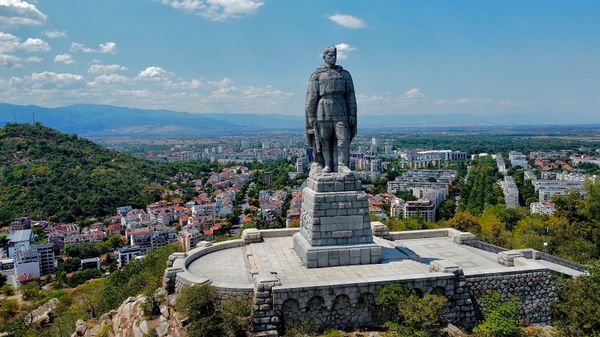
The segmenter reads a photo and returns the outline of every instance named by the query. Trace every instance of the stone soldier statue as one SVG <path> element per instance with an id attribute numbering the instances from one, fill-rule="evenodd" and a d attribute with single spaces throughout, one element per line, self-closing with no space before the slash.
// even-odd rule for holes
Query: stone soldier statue
<path id="1" fill-rule="evenodd" d="M 307 90 L 305 116 L 306 129 L 305 134 L 310 147 L 314 148 L 315 155 L 310 174 L 322 172 L 327 173 L 334 171 L 346 173 L 352 172 L 349 167 L 350 151 L 350 144 L 357 131 L 357 107 L 353 83 L 350 73 L 340 66 L 336 65 L 337 53 L 335 46 L 331 46 L 324 49 L 323 56 L 325 64 L 317 68 L 310 77 Z"/>

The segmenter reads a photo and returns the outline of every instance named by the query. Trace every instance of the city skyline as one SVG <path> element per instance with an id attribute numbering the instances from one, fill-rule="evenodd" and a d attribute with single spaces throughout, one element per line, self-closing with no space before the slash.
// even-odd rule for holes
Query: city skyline
<path id="1" fill-rule="evenodd" d="M 17 104 L 33 104 L 50 107 L 81 103 L 105 104 L 150 109 L 167 109 L 190 112 L 275 113 L 299 116 L 303 114 L 307 74 L 321 63 L 320 53 L 327 45 L 336 44 L 340 53 L 338 63 L 353 72 L 360 115 L 417 114 L 521 114 L 525 117 L 539 116 L 549 122 L 567 114 L 576 122 L 595 122 L 600 105 L 600 99 L 594 91 L 600 84 L 600 24 L 595 19 L 600 12 L 600 4 L 586 0 L 575 4 L 534 1 L 526 3 L 515 1 L 493 4 L 470 1 L 452 2 L 379 2 L 375 5 L 358 1 L 298 2 L 248 0 L 229 1 L 171 0 L 90 3 L 74 1 L 48 2 L 44 1 L 0 0 L 0 101 Z"/>

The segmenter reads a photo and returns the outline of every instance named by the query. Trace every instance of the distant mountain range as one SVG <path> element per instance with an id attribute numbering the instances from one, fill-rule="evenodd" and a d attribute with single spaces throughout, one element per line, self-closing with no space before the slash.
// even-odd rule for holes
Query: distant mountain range
<path id="1" fill-rule="evenodd" d="M 30 123 L 34 120 L 48 126 L 65 132 L 100 138 L 109 137 L 183 137 L 246 134 L 265 132 L 290 130 L 299 131 L 304 127 L 304 117 L 278 114 L 228 113 L 191 113 L 163 110 L 138 109 L 105 105 L 80 104 L 54 108 L 48 108 L 32 105 L 26 106 L 0 103 L 0 126 L 11 122 Z M 467 127 L 482 127 L 516 125 L 532 125 L 541 124 L 539 118 L 515 114 L 478 115 L 470 114 L 435 115 L 431 114 L 411 115 L 359 115 L 359 129 L 397 129 Z M 569 119 L 553 121 L 551 124 L 569 123 Z"/>

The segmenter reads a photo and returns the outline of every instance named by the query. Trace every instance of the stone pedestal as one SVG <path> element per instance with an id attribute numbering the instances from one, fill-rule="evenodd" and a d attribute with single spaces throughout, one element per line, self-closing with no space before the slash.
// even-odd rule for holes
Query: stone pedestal
<path id="1" fill-rule="evenodd" d="M 319 173 L 308 178 L 307 185 L 303 191 L 300 231 L 294 235 L 294 249 L 307 268 L 379 263 L 381 255 L 381 248 L 373 242 L 369 211 L 368 196 L 362 189 L 360 180 L 351 173 Z"/>

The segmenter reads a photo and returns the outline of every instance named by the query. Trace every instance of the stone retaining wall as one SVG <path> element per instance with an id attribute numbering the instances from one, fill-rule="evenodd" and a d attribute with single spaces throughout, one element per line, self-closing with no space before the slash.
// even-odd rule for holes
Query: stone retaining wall
<path id="1" fill-rule="evenodd" d="M 493 291 L 498 291 L 501 295 L 503 300 L 507 301 L 516 296 L 520 298 L 519 318 L 527 323 L 548 324 L 551 322 L 550 308 L 550 302 L 557 299 L 557 290 L 550 272 L 545 270 L 538 271 L 515 273 L 502 273 L 475 275 L 468 275 L 465 277 L 464 286 L 469 292 L 479 308 L 481 305 L 481 300 L 483 296 Z"/>
<path id="2" fill-rule="evenodd" d="M 321 285 L 313 287 L 273 287 L 273 296 L 274 310 L 282 319 L 284 325 L 292 324 L 298 324 L 305 320 L 312 320 L 320 330 L 331 328 L 347 329 L 359 327 L 368 327 L 383 323 L 384 319 L 375 306 L 377 294 L 382 287 L 388 284 L 402 284 L 411 289 L 415 289 L 418 294 L 433 293 L 450 297 L 454 295 L 456 282 L 454 275 L 437 275 L 433 277 L 427 277 L 403 280 L 390 280 L 357 284 L 341 284 Z"/>
<path id="3" fill-rule="evenodd" d="M 255 278 L 254 299 L 254 309 L 251 327 L 252 337 L 278 337 L 281 329 L 281 315 L 274 310 L 273 291 L 273 287 L 281 284 L 276 275 L 272 274 L 262 273 Z"/>

